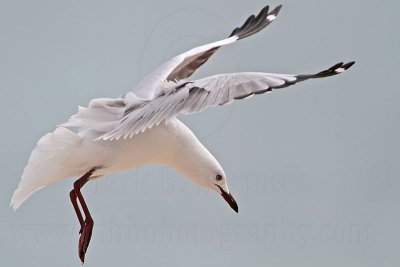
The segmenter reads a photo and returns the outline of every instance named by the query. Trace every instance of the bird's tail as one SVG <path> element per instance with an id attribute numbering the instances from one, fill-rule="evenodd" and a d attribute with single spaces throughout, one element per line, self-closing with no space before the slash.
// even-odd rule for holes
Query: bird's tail
<path id="1" fill-rule="evenodd" d="M 10 206 L 15 210 L 19 208 L 23 202 L 27 200 L 33 193 L 50 184 L 64 178 L 74 176 L 74 169 L 72 164 L 74 151 L 78 146 L 81 141 L 81 137 L 67 128 L 62 127 L 58 127 L 53 133 L 49 133 L 43 136 L 38 142 L 31 154 L 27 165 L 24 170 L 22 177 L 17 189 L 14 193 L 12 197 Z"/>

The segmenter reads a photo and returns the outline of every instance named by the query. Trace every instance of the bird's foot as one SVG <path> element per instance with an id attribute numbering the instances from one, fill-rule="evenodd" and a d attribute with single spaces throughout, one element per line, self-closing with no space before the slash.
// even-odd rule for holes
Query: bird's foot
<path id="1" fill-rule="evenodd" d="M 94 224 L 92 219 L 86 219 L 83 227 L 81 227 L 78 248 L 79 257 L 83 265 L 84 262 L 85 256 L 85 255 L 91 239 L 93 226 Z"/>

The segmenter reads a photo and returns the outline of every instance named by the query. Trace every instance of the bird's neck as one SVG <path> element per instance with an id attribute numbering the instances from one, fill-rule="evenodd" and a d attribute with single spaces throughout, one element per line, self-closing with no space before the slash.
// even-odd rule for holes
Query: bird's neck
<path id="1" fill-rule="evenodd" d="M 201 186 L 206 186 L 206 181 L 204 181 L 211 169 L 221 167 L 214 157 L 201 143 L 191 130 L 181 122 L 179 120 L 177 124 L 177 138 L 173 155 L 166 159 L 164 163 L 170 166 L 176 170 L 181 174 L 193 182 Z"/>

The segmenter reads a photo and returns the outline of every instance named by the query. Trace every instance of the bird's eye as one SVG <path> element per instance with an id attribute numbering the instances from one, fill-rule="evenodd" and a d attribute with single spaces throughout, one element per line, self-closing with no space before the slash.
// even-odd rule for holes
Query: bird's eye
<path id="1" fill-rule="evenodd" d="M 216 174 L 216 179 L 217 181 L 221 181 L 223 179 L 222 175 L 218 174 L 217 176 Z"/>

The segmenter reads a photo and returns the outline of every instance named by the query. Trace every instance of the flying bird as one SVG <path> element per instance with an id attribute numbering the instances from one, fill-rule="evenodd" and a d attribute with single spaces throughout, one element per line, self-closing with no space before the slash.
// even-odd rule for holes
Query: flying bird
<path id="1" fill-rule="evenodd" d="M 181 114 L 188 114 L 200 112 L 210 107 L 232 103 L 233 101 L 287 87 L 306 80 L 321 78 L 337 75 L 350 68 L 355 62 L 339 63 L 318 73 L 301 75 L 248 72 L 219 74 L 196 80 L 187 79 L 220 48 L 250 36 L 262 30 L 274 20 L 281 9 L 280 5 L 271 10 L 266 6 L 256 15 L 251 15 L 242 26 L 235 28 L 229 37 L 219 41 L 196 47 L 169 60 L 157 68 L 138 83 L 133 90 L 118 98 L 100 98 L 91 100 L 88 107 L 79 107 L 78 113 L 74 115 L 66 122 L 57 126 L 54 132 L 48 133 L 41 138 L 32 152 L 17 189 L 12 196 L 11 207 L 16 210 L 35 192 L 52 183 L 71 177 L 81 177 L 73 183 L 70 198 L 80 224 L 78 248 L 79 258 L 83 264 L 91 236 L 94 223 L 81 191 L 82 187 L 90 180 L 118 171 L 155 163 L 169 165 L 195 184 L 214 191 L 224 199 L 234 211 L 238 212 L 238 206 L 228 187 L 227 178 L 223 169 L 217 160 L 201 143 L 192 131 L 176 117 Z"/>

